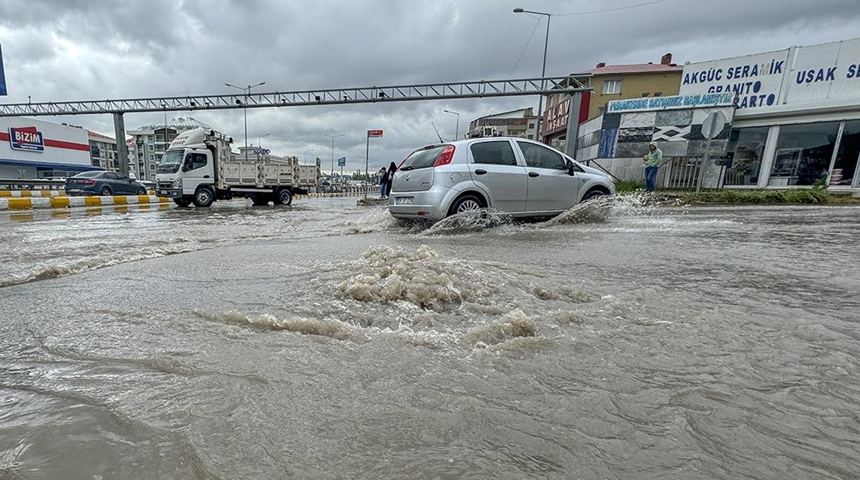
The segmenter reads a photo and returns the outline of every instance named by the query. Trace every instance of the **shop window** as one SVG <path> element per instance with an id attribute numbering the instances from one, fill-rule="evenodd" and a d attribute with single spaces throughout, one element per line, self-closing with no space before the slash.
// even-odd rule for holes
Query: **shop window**
<path id="1" fill-rule="evenodd" d="M 753 128 L 732 129 L 727 149 L 729 160 L 725 178 L 725 185 L 735 186 L 756 185 L 759 177 L 764 149 L 770 127 L 757 127 Z"/>
<path id="2" fill-rule="evenodd" d="M 603 94 L 621 94 L 621 80 L 605 80 L 603 86 Z"/>
<path id="3" fill-rule="evenodd" d="M 858 157 L 860 159 L 860 121 L 855 120 L 846 122 L 845 123 L 841 140 L 833 170 L 831 174 L 830 185 L 852 185 L 854 179 L 857 172 Z"/>
<path id="4" fill-rule="evenodd" d="M 791 125 L 781 126 L 769 185 L 774 186 L 805 185 L 811 185 L 816 181 L 826 177 L 834 149 L 839 126 L 839 122 Z"/>

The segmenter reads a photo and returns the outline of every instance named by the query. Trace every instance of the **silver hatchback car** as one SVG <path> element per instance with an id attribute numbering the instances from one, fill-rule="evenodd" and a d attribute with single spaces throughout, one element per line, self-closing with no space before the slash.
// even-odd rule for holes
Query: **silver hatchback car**
<path id="1" fill-rule="evenodd" d="M 615 195 L 615 185 L 605 173 L 580 164 L 554 149 L 538 142 L 519 138 L 494 137 L 490 138 L 471 139 L 424 147 L 415 151 L 406 158 L 394 176 L 389 201 L 389 211 L 395 218 L 438 220 L 463 211 L 484 208 L 496 209 L 517 217 L 555 216 L 585 200 L 601 195 Z"/>

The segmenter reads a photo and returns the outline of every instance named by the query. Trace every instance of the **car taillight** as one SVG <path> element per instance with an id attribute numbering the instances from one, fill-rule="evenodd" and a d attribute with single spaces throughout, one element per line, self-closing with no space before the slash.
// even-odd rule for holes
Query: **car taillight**
<path id="1" fill-rule="evenodd" d="M 456 148 L 452 145 L 446 145 L 436 160 L 433 166 L 434 168 L 440 166 L 446 165 L 450 163 L 453 157 Z"/>
<path id="2" fill-rule="evenodd" d="M 93 185 L 97 183 L 97 181 L 95 180 L 91 180 L 82 180 L 79 182 L 88 185 Z"/>

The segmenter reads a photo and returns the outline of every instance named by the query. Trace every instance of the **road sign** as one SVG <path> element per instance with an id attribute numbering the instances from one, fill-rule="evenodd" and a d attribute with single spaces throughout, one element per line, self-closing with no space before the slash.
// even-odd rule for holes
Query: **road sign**
<path id="1" fill-rule="evenodd" d="M 259 148 L 254 150 L 254 154 L 261 155 L 267 155 L 270 153 L 270 149 L 263 148 Z"/>
<path id="2" fill-rule="evenodd" d="M 346 164 L 346 157 L 341 157 L 339 158 L 337 163 L 339 167 L 344 167 Z"/>
<path id="3" fill-rule="evenodd" d="M 379 129 L 380 130 L 368 130 L 367 132 L 367 136 L 370 137 L 383 137 L 383 130 Z"/>
<path id="4" fill-rule="evenodd" d="M 721 112 L 711 112 L 705 119 L 702 124 L 702 134 L 707 139 L 712 139 L 718 136 L 724 129 L 727 121 L 726 116 Z"/>

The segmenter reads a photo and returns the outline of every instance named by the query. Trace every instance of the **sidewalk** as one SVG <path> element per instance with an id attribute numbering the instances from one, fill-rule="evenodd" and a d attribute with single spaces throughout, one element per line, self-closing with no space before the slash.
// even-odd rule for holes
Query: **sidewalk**
<path id="1" fill-rule="evenodd" d="M 58 209 L 73 207 L 92 207 L 122 205 L 163 204 L 171 203 L 169 198 L 163 198 L 152 195 L 111 196 L 101 197 L 96 196 L 78 197 L 57 196 L 43 197 L 0 197 L 0 211 L 9 210 Z"/>

